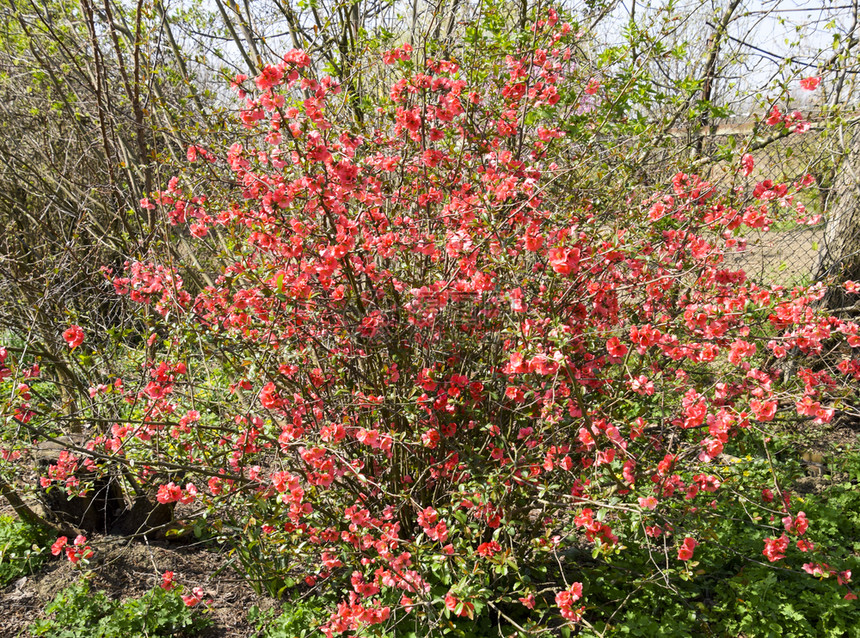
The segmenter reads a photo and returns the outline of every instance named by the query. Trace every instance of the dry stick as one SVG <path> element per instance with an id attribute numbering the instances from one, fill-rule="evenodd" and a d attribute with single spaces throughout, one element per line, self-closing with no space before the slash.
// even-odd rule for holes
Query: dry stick
<path id="1" fill-rule="evenodd" d="M 711 46 L 705 63 L 701 102 L 708 104 L 711 100 L 712 91 L 716 73 L 717 59 L 729 22 L 734 12 L 740 4 L 740 0 L 732 0 L 722 17 L 721 21 L 710 38 Z M 695 154 L 701 156 L 704 138 L 703 129 L 708 126 L 710 119 L 706 111 L 701 115 L 700 122 L 701 128 L 694 143 Z"/>
<path id="2" fill-rule="evenodd" d="M 182 54 L 176 42 L 166 13 L 161 2 L 156 3 L 156 9 L 161 17 L 161 19 L 170 49 L 176 61 L 184 81 L 191 91 L 192 98 L 201 114 L 205 114 L 205 110 L 199 95 L 196 85 L 191 82 L 184 56 Z"/>
<path id="3" fill-rule="evenodd" d="M 104 83 L 102 76 L 102 57 L 96 34 L 95 20 L 92 7 L 87 0 L 82 0 L 81 5 L 86 15 L 87 28 L 90 35 L 90 43 L 93 49 L 93 63 L 95 67 L 95 77 L 93 82 L 97 105 L 99 124 L 102 141 L 108 172 L 109 185 L 111 190 L 111 197 L 115 199 L 119 191 L 113 165 L 111 149 L 107 133 L 105 101 L 103 94 Z M 142 234 L 144 228 L 139 228 Z"/>
<path id="4" fill-rule="evenodd" d="M 145 133 L 144 109 L 141 104 L 140 49 L 140 5 L 138 5 L 136 26 L 137 30 L 133 43 L 134 78 L 133 85 L 129 82 L 116 29 L 111 27 L 111 35 L 115 46 L 117 58 L 126 89 L 127 96 L 132 105 L 134 116 L 135 139 L 137 147 L 137 166 L 143 168 L 143 192 L 146 196 L 153 190 L 153 175 L 149 145 Z M 155 210 L 147 210 L 147 244 L 152 237 L 154 232 Z M 109 0 L 105 0 L 105 10 L 109 21 L 113 23 Z M 130 180 L 130 184 L 134 185 L 134 180 Z"/>
<path id="5" fill-rule="evenodd" d="M 528 635 L 529 632 L 524 628 L 522 627 L 506 614 L 498 607 L 492 601 L 488 601 L 488 605 L 494 609 L 498 614 L 510 623 L 519 631 L 523 633 Z M 548 628 L 541 631 L 550 631 Z M 535 635 L 533 631 L 531 635 Z"/>
<path id="6" fill-rule="evenodd" d="M 767 444 L 768 438 L 763 431 L 763 437 L 762 442 L 767 458 L 769 468 L 774 481 L 774 485 L 784 506 L 785 504 L 785 499 L 777 476 L 774 469 L 771 455 Z"/>
<path id="7" fill-rule="evenodd" d="M 247 65 L 251 75 L 255 77 L 258 73 L 256 65 L 249 56 L 230 19 L 225 10 L 221 0 L 215 0 L 216 3 L 226 26 L 234 42 Z"/>
<path id="8" fill-rule="evenodd" d="M 238 18 L 239 26 L 253 54 L 256 59 L 257 67 L 262 68 L 263 64 L 263 60 L 256 46 L 250 24 L 246 22 L 237 3 L 233 0 L 227 0 L 228 4 Z"/>

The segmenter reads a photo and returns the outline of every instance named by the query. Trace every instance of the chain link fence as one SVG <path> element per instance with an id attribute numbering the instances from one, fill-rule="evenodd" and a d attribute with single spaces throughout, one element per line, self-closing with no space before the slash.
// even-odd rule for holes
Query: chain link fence
<path id="1" fill-rule="evenodd" d="M 752 152 L 756 164 L 748 182 L 750 190 L 753 184 L 770 179 L 774 184 L 783 183 L 792 184 L 811 174 L 816 184 L 802 191 L 797 198 L 805 208 L 810 219 L 821 218 L 814 224 L 797 223 L 790 214 L 772 225 L 768 231 L 749 229 L 741 235 L 746 241 L 746 247 L 730 256 L 732 266 L 745 269 L 748 275 L 762 284 L 789 286 L 813 282 L 818 274 L 819 258 L 824 248 L 827 214 L 834 202 L 833 184 L 841 155 L 842 143 L 837 135 L 823 127 L 814 127 L 803 134 L 792 134 L 772 142 Z M 715 133 L 706 137 L 705 150 L 713 152 L 727 146 L 733 147 L 737 158 L 751 145 L 755 131 L 754 122 L 734 120 L 717 127 Z M 711 179 L 717 181 L 733 174 L 737 167 L 716 164 L 711 167 Z"/>

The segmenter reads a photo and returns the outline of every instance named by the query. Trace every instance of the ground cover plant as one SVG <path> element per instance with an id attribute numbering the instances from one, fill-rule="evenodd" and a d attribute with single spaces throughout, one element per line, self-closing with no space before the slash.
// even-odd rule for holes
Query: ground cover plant
<path id="1" fill-rule="evenodd" d="M 171 587 L 157 587 L 140 597 L 122 602 L 109 599 L 103 592 L 93 591 L 85 579 L 59 592 L 54 601 L 44 610 L 49 617 L 32 625 L 29 629 L 32 636 L 43 636 L 47 638 L 119 638 L 128 636 L 167 637 L 183 637 L 197 635 L 207 624 L 205 617 L 183 601 L 178 589 Z"/>
<path id="2" fill-rule="evenodd" d="M 18 578 L 32 573 L 46 560 L 47 554 L 48 537 L 45 531 L 37 527 L 29 525 L 9 516 L 0 516 L 0 586 L 4 586 Z"/>
<path id="3" fill-rule="evenodd" d="M 351 96 L 299 49 L 252 77 L 236 74 L 231 82 L 241 104 L 227 149 L 192 142 L 183 165 L 139 206 L 164 221 L 163 242 L 185 235 L 195 254 L 186 264 L 157 249 L 104 270 L 105 281 L 139 307 L 136 331 L 112 335 L 111 356 L 127 356 L 124 376 L 95 379 L 79 413 L 63 415 L 61 389 L 24 348 L 0 348 L 5 390 L 4 470 L 10 483 L 34 439 L 63 447 L 40 471 L 40 488 L 87 500 L 117 487 L 154 513 L 156 502 L 226 546 L 261 592 L 302 601 L 265 629 L 275 637 L 312 629 L 327 635 L 691 635 L 704 631 L 756 635 L 765 617 L 787 635 L 844 634 L 856 625 L 857 521 L 833 514 L 857 503 L 851 479 L 824 500 L 799 497 L 779 455 L 785 425 L 822 427 L 851 410 L 860 373 L 860 325 L 821 306 L 825 284 L 790 289 L 761 285 L 727 264 L 726 254 L 741 245 L 745 229 L 811 221 L 799 196 L 815 182 L 776 183 L 750 179 L 754 155 L 739 152 L 726 179 L 717 184 L 680 165 L 660 184 L 636 182 L 625 162 L 591 155 L 601 137 L 643 131 L 634 108 L 656 96 L 612 59 L 593 69 L 578 57 L 581 29 L 554 9 L 542 9 L 514 36 L 492 17 L 469 34 L 472 56 L 465 61 L 400 45 L 377 51 L 379 98 L 361 118 L 345 118 Z M 72 317 L 56 329 L 79 364 L 97 370 L 102 335 L 88 334 Z M 85 602 L 114 629 L 139 618 L 77 585 L 61 599 Z M 779 134 L 801 133 L 805 120 L 774 107 L 764 125 Z M 56 539 L 53 551 L 77 563 L 93 555 L 85 537 Z M 120 520 L 106 495 L 100 510 L 105 530 Z M 161 526 L 142 520 L 141 533 L 156 533 Z M 187 272 L 208 284 L 185 287 Z"/>

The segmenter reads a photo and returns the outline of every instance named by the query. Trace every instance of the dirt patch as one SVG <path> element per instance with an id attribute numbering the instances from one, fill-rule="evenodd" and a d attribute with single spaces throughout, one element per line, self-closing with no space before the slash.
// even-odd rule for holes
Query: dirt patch
<path id="1" fill-rule="evenodd" d="M 95 553 L 90 565 L 92 590 L 104 590 L 109 599 L 120 600 L 139 597 L 160 583 L 163 572 L 174 571 L 176 581 L 189 590 L 193 587 L 202 587 L 206 593 L 206 600 L 213 600 L 208 612 L 213 625 L 200 636 L 204 638 L 228 637 L 249 638 L 258 634 L 247 620 L 247 612 L 254 605 L 266 610 L 279 604 L 270 598 L 258 595 L 232 568 L 228 556 L 199 546 L 164 543 L 132 543 L 116 537 L 104 536 L 89 539 Z M 81 578 L 82 573 L 66 560 L 55 559 L 35 574 L 19 579 L 0 592 L 0 637 L 28 636 L 27 626 L 42 616 L 42 610 L 60 590 Z"/>

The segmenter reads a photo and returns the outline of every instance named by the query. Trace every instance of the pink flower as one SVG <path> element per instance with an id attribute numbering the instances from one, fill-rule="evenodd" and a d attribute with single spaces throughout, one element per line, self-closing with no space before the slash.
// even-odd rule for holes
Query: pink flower
<path id="1" fill-rule="evenodd" d="M 692 559 L 695 547 L 699 544 L 696 540 L 690 537 L 686 537 L 678 551 L 678 559 L 684 561 Z"/>
<path id="2" fill-rule="evenodd" d="M 223 481 L 218 477 L 211 477 L 208 481 L 208 485 L 210 490 L 213 495 L 220 495 L 223 491 Z"/>
<path id="3" fill-rule="evenodd" d="M 830 567 L 825 562 L 824 564 L 818 563 L 806 563 L 801 567 L 804 571 L 813 576 L 824 578 L 830 577 Z"/>
<path id="4" fill-rule="evenodd" d="M 77 325 L 72 325 L 65 331 L 64 331 L 62 336 L 69 346 L 73 350 L 82 344 L 85 338 L 85 335 L 81 327 Z"/>
<path id="5" fill-rule="evenodd" d="M 785 534 L 782 534 L 779 538 L 775 539 L 769 538 L 765 539 L 765 547 L 762 553 L 767 557 L 770 562 L 775 562 L 784 558 L 785 558 L 785 552 L 788 546 L 789 540 Z"/>
<path id="6" fill-rule="evenodd" d="M 294 49 L 285 54 L 283 59 L 285 63 L 292 64 L 299 68 L 302 68 L 310 65 L 311 59 L 305 51 L 298 49 Z"/>
<path id="7" fill-rule="evenodd" d="M 192 483 L 188 483 L 186 487 L 185 494 L 179 497 L 179 501 L 184 504 L 188 504 L 193 502 L 198 494 L 198 490 L 196 488 Z"/>
<path id="8" fill-rule="evenodd" d="M 800 86 L 805 90 L 809 91 L 813 91 L 817 89 L 821 82 L 821 78 L 816 76 L 810 76 L 812 77 L 807 77 L 800 80 Z"/>
<path id="9" fill-rule="evenodd" d="M 557 605 L 561 611 L 561 615 L 567 620 L 574 622 L 578 621 L 581 617 L 581 610 L 573 610 L 572 605 L 582 598 L 583 587 L 581 582 L 575 582 L 566 590 L 557 593 L 555 599 Z"/>
<path id="10" fill-rule="evenodd" d="M 436 524 L 438 520 L 438 512 L 433 508 L 428 506 L 428 507 L 418 514 L 418 523 L 426 530 Z"/>
<path id="11" fill-rule="evenodd" d="M 657 499 L 653 495 L 646 497 L 639 497 L 638 500 L 640 507 L 645 508 L 643 509 L 653 510 L 657 507 L 658 503 Z"/>
<path id="12" fill-rule="evenodd" d="M 742 173 L 744 177 L 748 176 L 752 173 L 754 166 L 754 157 L 748 153 L 743 155 L 741 161 Z"/>
<path id="13" fill-rule="evenodd" d="M 183 497 L 182 488 L 171 482 L 166 485 L 159 486 L 156 496 L 156 500 L 162 504 L 167 504 L 178 501 Z"/>
<path id="14" fill-rule="evenodd" d="M 199 587 L 194 587 L 191 594 L 185 594 L 181 596 L 182 599 L 185 605 L 189 607 L 193 607 L 202 602 L 204 595 L 203 589 Z"/>
<path id="15" fill-rule="evenodd" d="M 739 339 L 731 344 L 728 358 L 730 363 L 734 365 L 742 365 L 742 360 L 755 354 L 756 350 L 756 346 L 743 340 Z"/>
<path id="16" fill-rule="evenodd" d="M 750 402 L 750 406 L 755 415 L 756 419 L 761 422 L 771 421 L 774 417 L 776 412 L 777 404 L 775 401 L 760 401 L 756 399 L 752 399 Z"/>
<path id="17" fill-rule="evenodd" d="M 282 83 L 284 73 L 283 69 L 278 67 L 269 65 L 265 67 L 257 78 L 255 78 L 255 82 L 260 90 L 267 90 Z"/>

